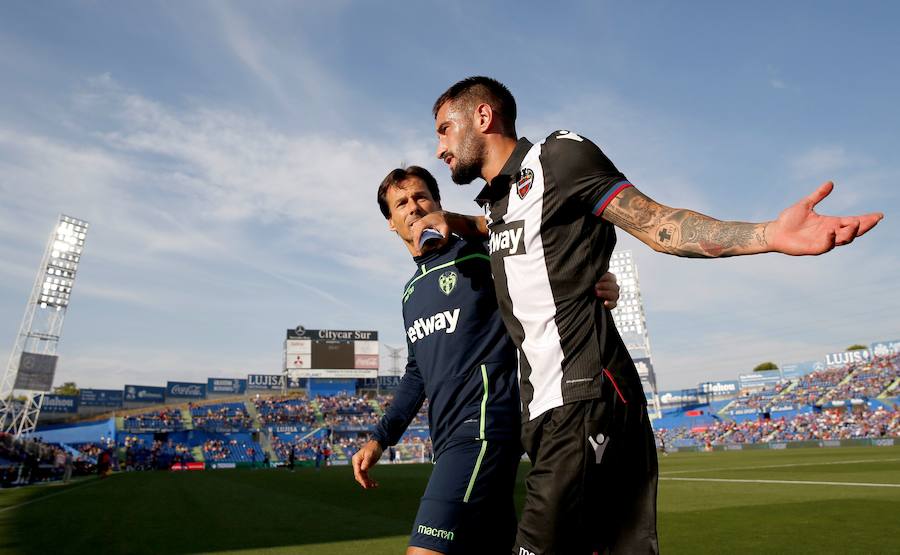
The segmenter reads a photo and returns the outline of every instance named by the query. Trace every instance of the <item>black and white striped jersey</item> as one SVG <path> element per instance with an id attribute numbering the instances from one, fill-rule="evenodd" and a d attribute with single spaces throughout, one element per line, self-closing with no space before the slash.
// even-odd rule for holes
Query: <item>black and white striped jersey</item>
<path id="1" fill-rule="evenodd" d="M 524 420 L 533 419 L 549 409 L 571 402 L 599 397 L 603 380 L 610 380 L 625 402 L 646 402 L 637 372 L 609 312 L 593 292 L 594 283 L 605 273 L 616 241 L 614 226 L 599 217 L 610 201 L 630 184 L 594 143 L 570 131 L 557 131 L 536 145 L 522 137 L 498 176 L 483 188 L 476 201 L 484 207 L 489 230 L 489 250 L 499 305 L 505 324 L 519 352 L 520 389 Z"/>

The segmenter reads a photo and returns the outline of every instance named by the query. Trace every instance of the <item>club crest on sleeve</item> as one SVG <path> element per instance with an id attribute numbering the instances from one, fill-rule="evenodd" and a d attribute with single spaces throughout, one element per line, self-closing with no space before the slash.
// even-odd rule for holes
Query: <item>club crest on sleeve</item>
<path id="1" fill-rule="evenodd" d="M 534 174 L 531 169 L 525 168 L 520 172 L 520 176 L 516 184 L 516 188 L 518 196 L 523 199 L 531 189 L 534 178 Z"/>
<path id="2" fill-rule="evenodd" d="M 440 289 L 444 294 L 449 296 L 456 286 L 458 279 L 456 272 L 452 271 L 442 273 L 439 277 L 438 284 Z"/>

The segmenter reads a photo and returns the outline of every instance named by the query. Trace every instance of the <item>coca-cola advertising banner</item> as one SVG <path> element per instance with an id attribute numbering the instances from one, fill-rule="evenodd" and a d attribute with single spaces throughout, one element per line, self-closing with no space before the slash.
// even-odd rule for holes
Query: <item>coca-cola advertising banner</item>
<path id="1" fill-rule="evenodd" d="M 167 399 L 202 399 L 206 397 L 207 383 L 178 382 L 168 381 L 166 389 L 166 395 Z"/>

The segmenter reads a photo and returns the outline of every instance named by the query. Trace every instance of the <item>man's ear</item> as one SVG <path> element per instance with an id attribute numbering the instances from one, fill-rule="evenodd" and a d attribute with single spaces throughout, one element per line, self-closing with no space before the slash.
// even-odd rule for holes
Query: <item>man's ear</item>
<path id="1" fill-rule="evenodd" d="M 388 218 L 386 221 L 388 226 L 388 229 L 396 233 L 397 231 L 392 219 Z"/>
<path id="2" fill-rule="evenodd" d="M 493 115 L 493 111 L 490 105 L 486 103 L 482 103 L 477 106 L 473 115 L 476 129 L 484 133 L 488 131 L 495 126 L 495 123 Z"/>

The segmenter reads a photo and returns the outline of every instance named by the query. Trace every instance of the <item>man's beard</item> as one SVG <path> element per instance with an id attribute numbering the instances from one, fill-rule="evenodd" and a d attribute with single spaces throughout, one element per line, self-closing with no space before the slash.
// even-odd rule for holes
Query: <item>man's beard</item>
<path id="1" fill-rule="evenodd" d="M 483 140 L 479 140 L 473 131 L 470 128 L 465 134 L 454 156 L 456 159 L 456 166 L 451 168 L 451 178 L 454 183 L 461 185 L 468 184 L 480 176 L 484 160 L 485 145 Z"/>

